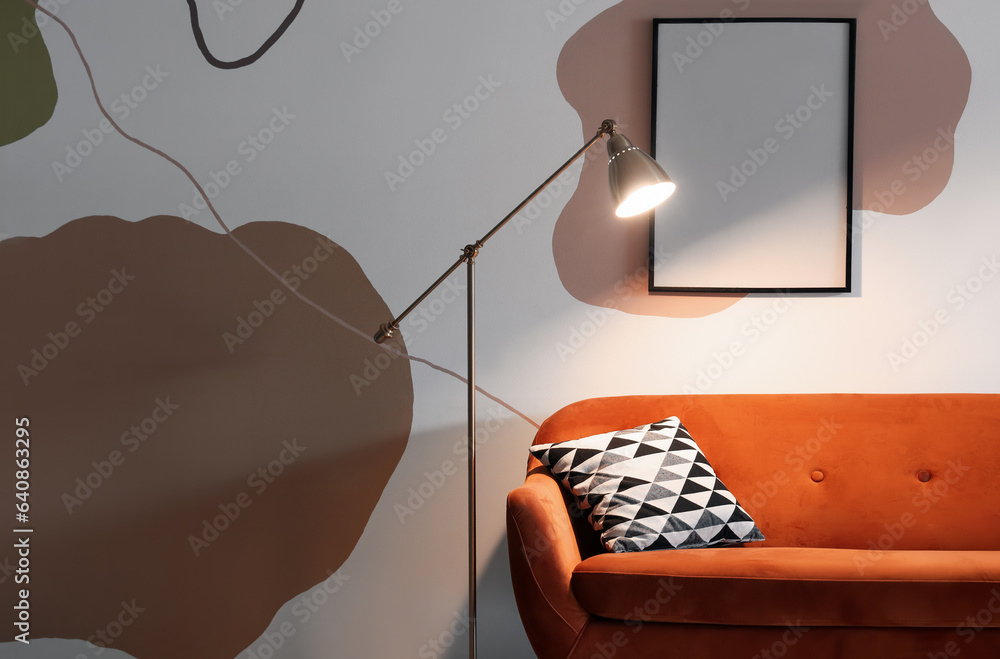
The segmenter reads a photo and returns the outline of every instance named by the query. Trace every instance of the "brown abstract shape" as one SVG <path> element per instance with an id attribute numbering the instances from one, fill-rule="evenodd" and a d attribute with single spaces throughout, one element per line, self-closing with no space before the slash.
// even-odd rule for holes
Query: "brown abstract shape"
<path id="1" fill-rule="evenodd" d="M 174 217 L 160 216 L 133 223 L 110 217 L 83 217 L 42 238 L 16 238 L 0 243 L 0 277 L 3 281 L 2 411 L 12 452 L 15 418 L 30 418 L 30 557 L 31 636 L 87 639 L 147 659 L 235 657 L 262 633 L 283 604 L 327 579 L 350 555 L 406 445 L 412 417 L 412 384 L 407 359 L 390 359 L 374 343 L 341 327 L 296 297 L 230 239 Z M 372 329 L 391 314 L 355 260 L 341 247 L 305 227 L 269 221 L 241 226 L 233 234 L 307 297 L 358 328 Z M 13 468 L 0 474 L 0 488 L 9 495 L 15 491 Z M 10 553 L 14 541 L 9 534 L 0 558 Z"/>
<path id="2" fill-rule="evenodd" d="M 953 133 L 964 110 L 971 85 L 971 67 L 964 50 L 925 2 L 915 3 L 908 14 L 897 0 L 752 0 L 626 0 L 595 17 L 568 40 L 559 57 L 557 75 L 565 98 L 579 113 L 588 139 L 606 117 L 616 118 L 634 144 L 647 149 L 650 144 L 652 18 L 781 17 L 858 18 L 856 86 L 854 208 L 909 215 L 930 203 L 944 188 L 950 177 L 954 159 L 952 144 L 944 136 Z M 585 167 L 577 190 L 566 206 L 555 227 L 553 251 L 560 278 L 568 292 L 585 303 L 621 309 L 634 314 L 673 317 L 699 317 L 722 311 L 741 299 L 741 294 L 668 294 L 648 292 L 647 265 L 650 226 L 644 221 L 623 221 L 614 216 L 601 167 Z"/>

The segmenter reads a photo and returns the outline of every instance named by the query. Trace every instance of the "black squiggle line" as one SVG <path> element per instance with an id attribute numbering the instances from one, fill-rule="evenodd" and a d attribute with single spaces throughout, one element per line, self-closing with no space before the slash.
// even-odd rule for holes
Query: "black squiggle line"
<path id="1" fill-rule="evenodd" d="M 192 29 L 198 48 L 209 63 L 217 68 L 226 69 L 234 69 L 249 65 L 257 61 L 283 34 L 295 19 L 304 4 L 304 0 L 297 0 L 294 6 L 287 16 L 272 35 L 266 40 L 256 52 L 243 58 L 230 62 L 219 60 L 208 49 L 200 24 L 198 10 L 195 0 L 187 0 L 190 12 Z"/>

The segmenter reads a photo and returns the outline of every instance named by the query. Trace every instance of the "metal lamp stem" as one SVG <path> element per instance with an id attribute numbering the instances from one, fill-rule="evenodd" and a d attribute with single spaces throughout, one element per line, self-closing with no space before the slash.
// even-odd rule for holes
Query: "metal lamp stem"
<path id="1" fill-rule="evenodd" d="M 467 306 L 468 414 L 468 538 L 469 624 L 469 658 L 474 659 L 477 654 L 477 580 L 476 521 L 476 447 L 475 443 L 476 427 L 475 376 L 475 259 L 479 249 L 470 244 L 465 250 L 472 253 L 467 256 Z"/>
<path id="2" fill-rule="evenodd" d="M 476 432 L 475 377 L 475 261 L 481 246 L 522 210 L 541 192 L 605 135 L 615 135 L 617 128 L 613 120 L 605 120 L 596 135 L 592 138 L 498 223 L 479 240 L 466 246 L 458 260 L 410 305 L 398 316 L 388 323 L 382 324 L 374 336 L 376 343 L 383 343 L 394 335 L 401 321 L 410 313 L 463 263 L 467 264 L 467 347 L 468 369 L 467 385 L 468 399 L 468 536 L 469 622 L 469 658 L 475 659 L 477 655 L 477 579 L 476 550 L 476 481 L 475 436 Z"/>

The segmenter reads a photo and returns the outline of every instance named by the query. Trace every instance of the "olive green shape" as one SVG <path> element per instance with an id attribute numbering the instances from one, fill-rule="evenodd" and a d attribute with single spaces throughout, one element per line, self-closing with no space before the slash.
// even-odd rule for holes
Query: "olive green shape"
<path id="1" fill-rule="evenodd" d="M 49 53 L 36 23 L 34 7 L 21 0 L 0 0 L 0 97 L 0 146 L 12 143 L 25 137 L 48 121 L 52 116 L 58 95 Z"/>

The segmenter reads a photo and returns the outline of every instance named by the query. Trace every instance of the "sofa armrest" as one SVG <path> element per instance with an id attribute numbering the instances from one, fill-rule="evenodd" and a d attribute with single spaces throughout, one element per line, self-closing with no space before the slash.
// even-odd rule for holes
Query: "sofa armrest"
<path id="1" fill-rule="evenodd" d="M 572 594 L 570 582 L 573 571 L 582 559 L 572 518 L 561 487 L 550 475 L 540 469 L 529 473 L 524 484 L 510 493 L 507 500 L 507 531 L 510 566 L 515 597 L 522 622 L 536 654 L 540 657 L 566 657 L 589 618 Z"/>

